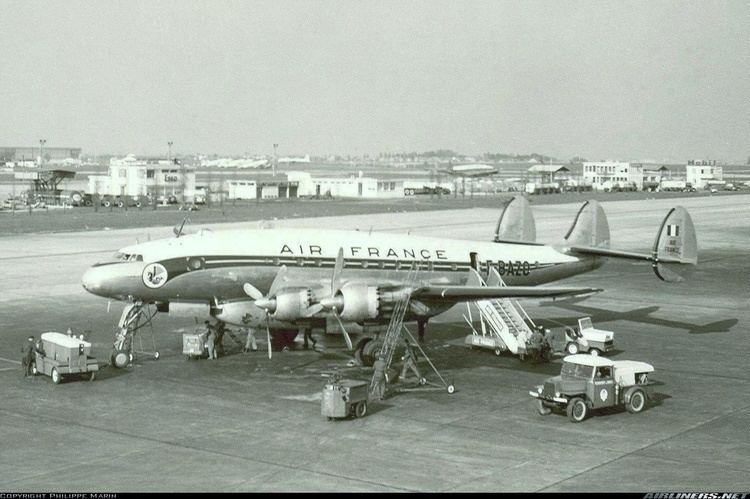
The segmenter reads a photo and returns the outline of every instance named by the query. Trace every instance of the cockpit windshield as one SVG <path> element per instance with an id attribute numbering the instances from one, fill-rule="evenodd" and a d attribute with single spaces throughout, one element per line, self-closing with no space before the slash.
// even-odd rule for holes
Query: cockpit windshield
<path id="1" fill-rule="evenodd" d="M 592 378 L 593 370 L 593 366 L 588 366 L 574 363 L 570 362 L 564 362 L 562 367 L 561 374 L 563 376 L 590 379 Z"/>
<path id="2" fill-rule="evenodd" d="M 139 254 L 130 254 L 121 252 L 117 252 L 113 257 L 115 260 L 129 262 L 139 261 L 143 261 L 143 256 Z"/>

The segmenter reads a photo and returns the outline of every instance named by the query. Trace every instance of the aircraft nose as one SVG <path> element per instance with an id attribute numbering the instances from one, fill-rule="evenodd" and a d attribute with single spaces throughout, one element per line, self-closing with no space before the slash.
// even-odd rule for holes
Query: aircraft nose
<path id="1" fill-rule="evenodd" d="M 101 267 L 94 266 L 89 268 L 83 275 L 81 280 L 83 288 L 93 294 L 100 295 L 102 294 L 104 282 L 104 274 L 101 269 Z"/>

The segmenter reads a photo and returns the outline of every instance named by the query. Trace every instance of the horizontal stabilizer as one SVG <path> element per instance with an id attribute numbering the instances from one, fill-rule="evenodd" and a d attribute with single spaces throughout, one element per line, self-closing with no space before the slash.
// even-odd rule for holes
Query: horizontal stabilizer
<path id="1" fill-rule="evenodd" d="M 477 286 L 443 286 L 435 285 L 417 288 L 411 295 L 415 298 L 439 298 L 457 302 L 496 298 L 543 298 L 585 295 L 599 292 L 603 289 L 595 288 L 551 287 L 529 286 L 505 286 L 499 287 Z"/>
<path id="2" fill-rule="evenodd" d="M 498 221 L 495 233 L 494 242 L 518 243 L 533 243 L 536 239 L 535 221 L 528 200 L 522 196 L 515 196 L 506 203 Z"/>

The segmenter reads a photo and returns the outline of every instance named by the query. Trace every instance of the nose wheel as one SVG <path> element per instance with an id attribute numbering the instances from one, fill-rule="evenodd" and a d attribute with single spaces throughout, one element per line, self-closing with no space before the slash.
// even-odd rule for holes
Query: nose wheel
<path id="1" fill-rule="evenodd" d="M 160 354 L 156 347 L 151 321 L 157 310 L 150 314 L 148 305 L 141 302 L 134 302 L 125 306 L 118 324 L 119 328 L 117 332 L 113 345 L 113 352 L 110 359 L 113 366 L 120 369 L 125 368 L 133 362 L 134 358 L 134 340 L 137 332 L 146 325 L 151 326 L 150 330 L 153 347 L 152 352 L 146 352 L 143 347 L 143 342 L 142 335 L 138 335 L 139 345 L 138 353 L 150 353 L 156 361 L 160 358 Z"/>

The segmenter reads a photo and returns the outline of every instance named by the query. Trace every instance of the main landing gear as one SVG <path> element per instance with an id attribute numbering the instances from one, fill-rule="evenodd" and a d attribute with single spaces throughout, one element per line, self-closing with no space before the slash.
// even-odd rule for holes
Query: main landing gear
<path id="1" fill-rule="evenodd" d="M 110 358 L 112 365 L 118 368 L 126 368 L 134 359 L 134 342 L 137 331 L 146 325 L 151 326 L 151 321 L 154 316 L 157 312 L 150 313 L 149 305 L 142 302 L 134 302 L 125 306 L 118 324 L 118 328 L 113 345 L 113 351 Z M 156 348 L 153 332 L 153 328 L 151 327 L 151 337 L 153 348 L 153 352 L 146 352 L 143 348 L 142 334 L 139 338 L 139 348 L 138 352 L 151 354 L 157 360 L 160 355 Z"/>

